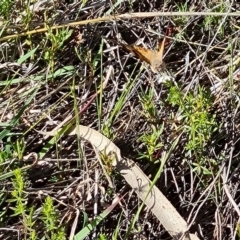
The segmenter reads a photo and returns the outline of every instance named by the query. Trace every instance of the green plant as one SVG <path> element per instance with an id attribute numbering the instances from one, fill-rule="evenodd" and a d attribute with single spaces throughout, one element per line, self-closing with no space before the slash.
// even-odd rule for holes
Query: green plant
<path id="1" fill-rule="evenodd" d="M 217 165 L 217 164 L 216 160 L 212 159 L 207 159 L 206 157 L 202 156 L 201 157 L 198 161 L 199 162 L 194 162 L 192 163 L 193 169 L 193 171 L 197 173 L 199 176 L 202 172 L 205 175 L 211 175 L 215 172 Z"/>
<path id="2" fill-rule="evenodd" d="M 12 181 L 14 189 L 11 193 L 11 194 L 13 198 L 10 202 L 15 202 L 16 204 L 16 206 L 15 207 L 11 207 L 14 211 L 14 216 L 19 215 L 25 215 L 27 198 L 26 193 L 25 195 L 24 190 L 25 184 L 24 179 L 20 170 L 18 169 L 17 168 L 14 172 L 14 178 L 12 178 Z"/>
<path id="3" fill-rule="evenodd" d="M 145 132 L 138 140 L 141 142 L 146 146 L 146 151 L 142 153 L 140 153 L 140 157 L 138 158 L 146 158 L 150 160 L 148 161 L 153 161 L 154 159 L 154 153 L 158 150 L 163 146 L 161 142 L 158 141 L 160 141 L 160 137 L 162 133 L 164 128 L 164 124 L 162 124 L 162 126 L 158 129 L 152 125 L 151 132 L 147 134 Z"/>
<path id="4" fill-rule="evenodd" d="M 154 93 L 153 89 L 150 89 L 147 93 L 141 92 L 140 96 L 140 100 L 142 107 L 142 108 L 141 114 L 143 115 L 147 122 L 152 123 L 150 132 L 146 133 L 145 133 L 137 140 L 139 141 L 145 145 L 146 149 L 146 151 L 142 153 L 140 153 L 140 159 L 143 158 L 150 159 L 148 160 L 153 161 L 154 157 L 154 153 L 162 147 L 162 143 L 160 141 L 160 137 L 163 131 L 164 126 L 163 124 L 160 126 L 155 124 L 158 122 L 158 117 L 157 112 L 156 105 L 153 98 L 154 97 L 153 93 Z"/>
<path id="5" fill-rule="evenodd" d="M 4 18 L 4 20 L 9 20 L 9 17 L 11 13 L 11 11 L 10 11 L 14 3 L 14 1 L 12 0 L 1 0 L 0 7 L 0 16 Z"/>
<path id="6" fill-rule="evenodd" d="M 107 240 L 108 239 L 106 235 L 101 233 L 99 236 L 98 240 Z"/>
<path id="7" fill-rule="evenodd" d="M 15 189 L 11 192 L 12 198 L 8 200 L 6 200 L 10 203 L 15 203 L 15 206 L 10 207 L 14 212 L 15 213 L 11 216 L 20 216 L 21 219 L 24 227 L 23 231 L 24 239 L 30 239 L 34 240 L 38 238 L 36 238 L 36 233 L 33 227 L 35 223 L 33 219 L 34 208 L 32 207 L 28 208 L 27 205 L 27 195 L 24 191 L 26 183 L 20 169 L 16 169 L 14 172 L 14 178 L 12 178 L 13 188 Z"/>
<path id="8" fill-rule="evenodd" d="M 240 237 L 240 222 L 238 221 L 236 225 L 236 231 L 237 233 L 239 239 Z"/>
<path id="9" fill-rule="evenodd" d="M 178 109 L 183 126 L 184 130 L 188 135 L 188 140 L 185 146 L 186 150 L 189 151 L 189 154 L 194 153 L 198 160 L 198 163 L 202 161 L 202 154 L 209 140 L 211 139 L 212 135 L 216 130 L 218 125 L 215 118 L 215 114 L 211 114 L 210 110 L 213 99 L 208 91 L 200 87 L 198 87 L 197 91 L 194 93 L 189 92 L 185 94 L 176 86 L 171 86 L 170 89 L 167 101 L 174 107 L 178 107 Z"/>
<path id="10" fill-rule="evenodd" d="M 4 147 L 0 152 L 0 164 L 4 164 L 6 160 L 12 158 L 13 156 L 12 146 L 11 141 L 11 137 L 8 137 L 6 140 L 5 146 Z M 4 170 L 3 168 L 2 170 Z"/>
<path id="11" fill-rule="evenodd" d="M 28 30 L 31 22 L 32 22 L 34 14 L 34 12 L 31 8 L 31 1 L 23 1 L 22 4 L 21 9 L 20 7 L 19 13 L 21 17 L 19 18 L 21 18 L 21 22 L 22 22 L 24 26 L 24 30 Z"/>
<path id="12" fill-rule="evenodd" d="M 25 147 L 25 143 L 23 139 L 17 139 L 15 143 L 12 144 L 14 151 L 14 155 L 16 155 L 16 157 L 20 160 L 22 160 L 24 155 Z"/>
<path id="13" fill-rule="evenodd" d="M 47 196 L 43 205 L 41 216 L 40 218 L 43 222 L 46 230 L 45 234 L 45 238 L 51 240 L 62 240 L 66 239 L 65 234 L 65 230 L 63 226 L 60 226 L 59 228 L 58 219 L 58 215 L 55 208 L 53 204 L 53 201 L 51 197 Z"/>
<path id="14" fill-rule="evenodd" d="M 224 19 L 221 17 L 214 16 L 208 15 L 210 16 L 206 16 L 204 19 L 203 25 L 205 30 L 212 31 L 210 30 L 215 29 L 214 26 L 219 26 L 221 22 Z M 211 9 L 215 11 L 213 12 L 219 12 L 221 13 L 226 12 L 228 11 L 228 7 L 225 2 L 221 1 L 216 5 L 215 3 L 210 4 L 210 6 L 208 7 L 213 8 Z M 219 32 L 223 38 L 225 36 L 224 31 L 225 29 L 223 25 L 219 30 Z M 215 35 L 215 32 L 214 33 Z"/>
<path id="15" fill-rule="evenodd" d="M 50 69 L 53 73 L 54 69 L 55 63 L 55 58 L 57 51 L 58 51 L 63 47 L 63 43 L 71 36 L 72 32 L 72 30 L 64 29 L 58 30 L 60 29 L 52 30 L 49 26 L 45 25 L 48 30 L 45 34 L 50 44 L 49 44 L 50 46 L 45 47 L 44 51 L 45 51 L 44 55 L 44 59 L 46 60 L 50 67 Z"/>
<path id="16" fill-rule="evenodd" d="M 74 240 L 81 240 L 85 239 L 85 237 L 89 235 L 92 230 L 96 228 L 100 223 L 100 222 L 104 220 L 108 215 L 116 206 L 121 200 L 123 198 L 119 198 L 121 199 L 118 199 L 108 207 L 101 213 L 97 216 L 90 222 L 80 231 L 74 236 Z"/>
<path id="17" fill-rule="evenodd" d="M 125 104 L 127 100 L 129 95 L 133 89 L 134 85 L 136 82 L 143 69 L 142 67 L 139 72 L 136 75 L 136 66 L 135 66 L 132 72 L 130 77 L 128 79 L 126 86 L 118 99 L 113 107 L 113 108 L 107 119 L 104 122 L 102 129 L 103 129 L 102 131 L 105 136 L 111 139 L 115 138 L 114 137 L 111 127 L 112 124 L 116 118 L 117 118 Z M 135 76 L 134 77 L 134 78 L 131 77 Z"/>
<path id="18" fill-rule="evenodd" d="M 187 12 L 188 10 L 188 4 L 187 2 L 183 3 L 179 3 L 179 5 L 176 1 L 175 3 L 176 7 L 177 8 L 179 12 Z M 182 17 L 177 17 L 174 19 L 177 24 L 180 25 L 186 25 L 187 22 L 189 17 L 187 16 L 180 16 Z M 191 12 L 191 9 L 190 10 Z"/>
<path id="19" fill-rule="evenodd" d="M 20 169 L 16 169 L 14 172 L 14 176 L 12 180 L 14 190 L 11 192 L 12 198 L 6 201 L 16 205 L 10 207 L 14 212 L 13 216 L 19 216 L 24 227 L 23 231 L 24 239 L 29 239 L 34 240 L 38 239 L 36 232 L 34 228 L 36 221 L 33 216 L 35 211 L 34 207 L 30 207 L 27 205 L 28 197 L 24 190 L 26 186 L 26 182 L 22 174 Z M 62 240 L 66 239 L 65 236 L 65 230 L 63 226 L 61 227 L 58 226 L 58 216 L 55 208 L 53 205 L 52 199 L 48 196 L 45 200 L 40 218 L 43 221 L 46 232 L 45 238 L 51 240 Z"/>
<path id="20" fill-rule="evenodd" d="M 152 122 L 157 122 L 158 120 L 156 105 L 154 104 L 153 95 L 154 97 L 153 93 L 154 93 L 153 89 L 150 89 L 148 93 L 144 93 L 143 90 L 140 95 L 140 100 L 142 107 L 143 110 L 142 110 L 141 114 L 145 117 L 147 121 Z"/>

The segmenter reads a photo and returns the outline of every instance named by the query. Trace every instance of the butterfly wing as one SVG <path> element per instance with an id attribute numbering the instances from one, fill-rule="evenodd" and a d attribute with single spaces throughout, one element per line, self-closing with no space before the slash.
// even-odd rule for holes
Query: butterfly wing
<path id="1" fill-rule="evenodd" d="M 163 40 L 159 42 L 158 49 L 158 58 L 162 60 L 163 56 L 164 49 L 166 38 L 165 36 Z"/>
<path id="2" fill-rule="evenodd" d="M 151 60 L 153 55 L 153 51 L 149 49 L 144 48 L 139 46 L 133 46 L 135 55 L 141 60 L 142 60 L 148 63 L 149 64 L 151 64 Z"/>
<path id="3" fill-rule="evenodd" d="M 163 58 L 164 48 L 166 39 L 164 36 L 164 39 L 159 42 L 157 51 L 153 53 L 155 54 L 154 55 L 152 59 L 151 65 L 153 68 L 154 69 L 158 71 L 160 70 L 163 64 Z"/>
<path id="4" fill-rule="evenodd" d="M 123 44 L 121 44 L 124 48 L 133 53 L 141 60 L 146 62 L 150 65 L 155 69 L 159 69 L 162 64 L 162 61 L 164 49 L 166 38 L 164 37 L 165 38 L 161 41 L 159 43 L 157 51 L 155 51 L 138 46 L 132 45 L 134 46 Z"/>
<path id="5" fill-rule="evenodd" d="M 153 54 L 152 50 L 147 49 L 142 47 L 133 45 L 134 46 L 123 44 L 121 44 L 124 48 L 133 53 L 141 60 L 147 62 L 149 64 L 151 64 L 151 55 Z"/>

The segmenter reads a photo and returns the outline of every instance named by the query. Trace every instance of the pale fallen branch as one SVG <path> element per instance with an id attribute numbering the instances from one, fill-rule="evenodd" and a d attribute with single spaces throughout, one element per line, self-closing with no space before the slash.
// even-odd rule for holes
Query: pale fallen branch
<path id="1" fill-rule="evenodd" d="M 144 201 L 147 206 L 158 219 L 171 236 L 175 239 L 194 240 L 199 240 L 197 236 L 193 234 L 188 234 L 187 231 L 188 227 L 186 222 L 167 199 L 155 185 L 150 192 L 146 198 L 151 182 L 148 178 L 136 164 L 132 160 L 123 158 L 121 156 L 120 149 L 110 140 L 100 133 L 95 130 L 83 125 L 79 125 L 74 127 L 74 126 L 65 133 L 71 135 L 77 135 L 88 141 L 101 152 L 103 152 L 106 154 L 114 154 L 115 156 L 113 163 L 114 166 L 119 170 L 120 174 L 124 177 L 127 182 L 134 190 L 138 195 L 142 201 Z M 58 131 L 54 132 L 44 132 L 45 135 L 52 136 L 56 135 Z"/>

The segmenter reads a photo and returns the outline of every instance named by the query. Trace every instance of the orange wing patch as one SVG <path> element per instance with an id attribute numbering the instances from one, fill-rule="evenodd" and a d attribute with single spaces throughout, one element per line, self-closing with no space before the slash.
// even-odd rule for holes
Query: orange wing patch
<path id="1" fill-rule="evenodd" d="M 125 48 L 136 55 L 139 59 L 146 62 L 155 70 L 159 70 L 163 62 L 163 56 L 165 41 L 165 36 L 163 40 L 159 42 L 158 50 L 156 51 L 149 49 L 144 48 L 139 46 L 133 45 L 134 46 L 123 44 L 122 44 L 124 48 Z"/>

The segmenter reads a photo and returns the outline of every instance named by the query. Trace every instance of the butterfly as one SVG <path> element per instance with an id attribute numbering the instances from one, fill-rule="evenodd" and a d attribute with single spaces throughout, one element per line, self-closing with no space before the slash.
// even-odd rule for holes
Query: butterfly
<path id="1" fill-rule="evenodd" d="M 146 62 L 147 63 L 152 67 L 154 71 L 159 71 L 161 68 L 163 64 L 163 55 L 166 38 L 164 36 L 164 39 L 159 42 L 157 51 L 145 48 L 140 46 L 134 45 L 121 44 L 124 48 L 133 53 L 141 60 Z"/>

